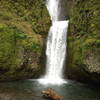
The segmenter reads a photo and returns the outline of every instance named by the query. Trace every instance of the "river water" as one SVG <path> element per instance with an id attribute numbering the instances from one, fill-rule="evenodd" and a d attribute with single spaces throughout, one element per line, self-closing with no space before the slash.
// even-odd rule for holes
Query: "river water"
<path id="1" fill-rule="evenodd" d="M 56 90 L 54 91 L 56 91 L 62 96 L 64 100 L 100 100 L 100 88 L 96 88 L 92 87 L 79 83 L 68 81 L 67 80 L 67 84 L 59 85 L 61 86 L 57 85 L 42 85 L 37 82 L 38 81 L 32 80 L 26 80 L 22 81 L 8 82 L 5 83 L 3 82 L 0 83 L 0 100 L 47 100 L 43 98 L 42 97 L 41 91 L 46 89 L 48 88 L 52 88 Z"/>

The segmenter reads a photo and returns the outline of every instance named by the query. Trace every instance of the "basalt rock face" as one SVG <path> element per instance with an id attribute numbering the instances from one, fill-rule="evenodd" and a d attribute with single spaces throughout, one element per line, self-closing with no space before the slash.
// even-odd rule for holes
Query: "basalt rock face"
<path id="1" fill-rule="evenodd" d="M 47 9 L 46 9 L 44 0 L 0 0 L 0 81 L 3 80 L 10 80 L 23 79 L 37 77 L 42 71 L 44 69 L 42 65 L 43 65 L 44 56 L 45 42 L 45 37 L 47 34 L 49 29 L 50 23 L 50 18 Z"/>
<path id="2" fill-rule="evenodd" d="M 99 32 L 100 26 L 100 15 L 99 17 L 100 9 L 100 1 L 98 0 L 73 0 L 73 5 L 70 11 L 70 21 L 68 37 L 68 48 L 67 65 L 67 70 L 66 72 L 68 76 L 68 78 L 70 78 L 86 82 L 93 82 L 100 83 L 100 30 Z"/>

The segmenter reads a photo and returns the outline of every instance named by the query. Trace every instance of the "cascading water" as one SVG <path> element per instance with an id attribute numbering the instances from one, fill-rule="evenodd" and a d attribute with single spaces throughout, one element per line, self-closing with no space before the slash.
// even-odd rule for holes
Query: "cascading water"
<path id="1" fill-rule="evenodd" d="M 66 82 L 63 78 L 62 73 L 63 73 L 64 59 L 65 61 L 66 51 L 66 44 L 67 46 L 66 41 L 67 35 L 68 21 L 60 21 L 59 19 L 60 13 L 59 0 L 47 0 L 47 1 L 46 5 L 51 17 L 52 22 L 52 26 L 51 26 L 47 40 L 47 47 L 46 54 L 47 58 L 46 69 L 46 74 L 43 78 L 39 79 L 39 82 L 43 84 L 62 84 Z"/>

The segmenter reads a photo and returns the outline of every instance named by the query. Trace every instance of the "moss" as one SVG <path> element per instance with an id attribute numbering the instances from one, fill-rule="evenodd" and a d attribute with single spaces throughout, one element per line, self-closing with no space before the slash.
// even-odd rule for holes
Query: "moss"
<path id="1" fill-rule="evenodd" d="M 29 51 L 29 53 L 33 53 L 32 52 L 36 54 L 37 56 L 41 55 L 42 49 L 42 43 L 38 43 L 40 42 L 34 40 L 34 36 L 26 34 L 18 29 L 16 28 L 18 27 L 10 26 L 9 26 L 1 24 L 0 27 L 0 68 L 1 74 L 4 70 L 4 75 L 9 75 L 9 77 L 14 76 L 12 77 L 19 78 L 20 75 L 24 76 L 22 77 L 26 76 L 30 76 L 32 74 L 30 73 L 29 75 L 29 69 L 31 72 L 32 68 L 31 68 L 32 66 L 31 65 L 27 65 L 27 62 L 26 65 L 23 66 L 29 66 L 28 70 L 27 68 L 23 69 L 25 70 L 20 72 L 21 73 L 17 72 L 17 70 L 20 66 L 20 63 L 22 63 L 22 59 L 18 56 L 22 56 L 19 54 L 16 54 L 20 51 L 18 50 L 23 51 L 19 48 L 23 48 L 24 52 Z M 21 55 L 23 56 L 25 55 Z"/>
<path id="2" fill-rule="evenodd" d="M 37 77 L 41 71 L 42 65 L 41 58 L 44 47 L 44 36 L 46 36 L 47 35 L 50 23 L 50 18 L 49 16 L 43 0 L 21 0 L 0 0 L 0 80 L 11 80 L 22 79 L 26 78 Z"/>
<path id="3" fill-rule="evenodd" d="M 15 55 L 15 50 L 16 46 L 15 48 L 14 34 L 13 32 L 14 30 L 9 28 L 6 26 L 1 24 L 0 26 L 3 26 L 1 27 L 0 28 L 1 32 L 0 30 L 0 66 L 5 68 L 9 66 L 12 66 L 12 64 L 15 65 L 15 61 L 13 61 L 16 57 L 15 58 L 16 53 Z M 9 60 L 9 61 L 6 60 L 10 59 Z"/>
<path id="4" fill-rule="evenodd" d="M 99 42 L 100 38 L 100 30 L 99 32 L 100 26 L 100 19 L 99 15 L 100 11 L 100 1 L 96 0 L 76 0 L 74 1 L 73 2 L 73 6 L 70 13 L 70 25 L 68 39 L 68 54 L 67 72 L 70 74 L 69 77 L 73 76 L 74 77 L 77 79 L 85 81 L 99 81 L 100 77 L 99 76 L 97 80 L 97 76 L 93 75 L 95 74 L 93 73 L 86 69 L 91 66 L 91 65 L 98 69 L 100 67 L 98 63 L 99 57 L 98 56 L 100 48 Z M 96 66 L 90 61 L 93 59 L 98 59 L 95 63 L 97 64 Z M 94 56 L 92 55 L 96 55 L 96 57 Z M 86 63 L 88 60 L 88 64 Z M 68 71 L 69 69 L 70 71 L 69 73 Z M 85 79 L 87 78 L 88 80 Z M 96 52 L 98 53 L 95 53 Z M 89 64 L 90 63 L 92 64 Z"/>
<path id="5" fill-rule="evenodd" d="M 4 11 L 5 13 L 2 14 L 2 11 L 1 14 L 2 18 L 6 20 L 7 19 L 8 21 L 10 17 L 11 19 L 12 15 L 11 13 L 13 13 L 13 16 L 19 18 L 23 19 L 24 20 L 29 22 L 32 26 L 33 31 L 38 34 L 42 34 L 43 36 L 44 32 L 46 34 L 49 28 L 48 26 L 50 25 L 50 18 L 48 14 L 47 9 L 46 9 L 44 0 L 33 0 L 35 1 L 31 0 L 30 1 L 26 0 L 20 0 L 22 1 L 18 0 L 14 1 L 10 0 L 1 0 L 0 3 L 0 9 Z"/>

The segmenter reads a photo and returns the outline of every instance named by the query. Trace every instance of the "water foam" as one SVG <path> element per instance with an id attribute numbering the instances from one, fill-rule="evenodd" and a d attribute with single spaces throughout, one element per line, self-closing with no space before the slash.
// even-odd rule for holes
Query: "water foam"
<path id="1" fill-rule="evenodd" d="M 48 37 L 47 40 L 47 45 L 46 54 L 47 58 L 46 67 L 46 72 L 45 77 L 44 75 L 41 79 L 37 80 L 42 84 L 59 84 L 57 85 L 62 84 L 67 82 L 63 79 L 63 74 L 62 76 L 64 64 L 66 53 L 66 49 L 67 43 L 66 41 L 67 37 L 68 21 L 59 21 L 58 17 L 59 17 L 60 14 L 59 13 L 60 8 L 59 7 L 59 0 L 47 0 L 47 8 L 50 14 L 52 22 L 52 25 L 49 31 Z"/>

